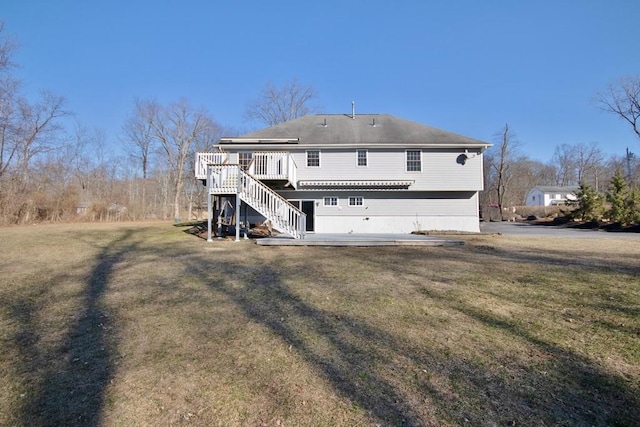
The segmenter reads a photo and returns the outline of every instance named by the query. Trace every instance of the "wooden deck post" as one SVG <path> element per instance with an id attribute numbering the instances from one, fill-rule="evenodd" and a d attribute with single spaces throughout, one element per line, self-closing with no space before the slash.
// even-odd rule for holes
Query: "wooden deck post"
<path id="1" fill-rule="evenodd" d="M 212 199 L 213 197 L 211 193 L 211 179 L 210 166 L 207 166 L 207 206 L 208 216 L 207 223 L 208 227 L 207 242 L 212 242 L 212 222 L 213 212 Z"/>
<path id="2" fill-rule="evenodd" d="M 207 242 L 212 242 L 212 223 L 213 211 L 212 200 L 213 196 L 208 191 L 207 198 L 208 217 L 207 221 L 208 231 L 207 238 Z"/>

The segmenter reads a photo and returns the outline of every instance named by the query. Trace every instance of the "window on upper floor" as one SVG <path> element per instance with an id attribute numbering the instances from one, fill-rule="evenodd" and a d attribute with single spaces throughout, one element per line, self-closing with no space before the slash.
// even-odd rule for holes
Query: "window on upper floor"
<path id="1" fill-rule="evenodd" d="M 238 161 L 243 170 L 247 170 L 251 162 L 253 155 L 252 157 L 252 152 L 239 152 L 238 155 Z"/>
<path id="2" fill-rule="evenodd" d="M 320 167 L 320 151 L 318 150 L 308 150 L 307 152 L 306 150 L 307 163 L 307 167 Z"/>
<path id="3" fill-rule="evenodd" d="M 330 197 L 324 197 L 323 200 L 323 205 L 326 206 L 338 206 L 338 198 L 333 196 L 328 196 Z"/>
<path id="4" fill-rule="evenodd" d="M 421 150 L 406 150 L 406 171 L 411 172 L 418 172 L 422 170 L 421 165 Z"/>
<path id="5" fill-rule="evenodd" d="M 356 151 L 356 163 L 358 167 L 367 166 L 368 164 L 368 155 L 367 150 L 363 149 L 359 149 L 357 150 Z"/>

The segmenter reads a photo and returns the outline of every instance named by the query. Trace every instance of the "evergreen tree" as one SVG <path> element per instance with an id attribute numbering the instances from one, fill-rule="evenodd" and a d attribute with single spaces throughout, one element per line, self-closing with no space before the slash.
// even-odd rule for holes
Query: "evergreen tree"
<path id="1" fill-rule="evenodd" d="M 578 208 L 571 212 L 571 217 L 577 219 L 584 221 L 596 221 L 600 220 L 604 206 L 604 201 L 601 195 L 594 188 L 583 182 L 582 182 L 577 192 L 576 192 Z"/>
<path id="2" fill-rule="evenodd" d="M 606 215 L 610 221 L 624 225 L 626 224 L 629 217 L 628 206 L 629 193 L 630 193 L 628 185 L 620 169 L 617 169 L 615 174 L 611 181 L 606 194 L 606 199 L 609 204 Z"/>
<path id="3" fill-rule="evenodd" d="M 631 224 L 636 223 L 640 223 L 640 193 L 637 188 L 633 188 L 628 192 L 628 197 L 626 201 L 626 205 L 627 213 L 626 223 Z"/>

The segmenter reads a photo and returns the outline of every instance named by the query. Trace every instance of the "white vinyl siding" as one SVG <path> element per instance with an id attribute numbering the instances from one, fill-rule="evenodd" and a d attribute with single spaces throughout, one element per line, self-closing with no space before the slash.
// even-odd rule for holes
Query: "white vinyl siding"
<path id="1" fill-rule="evenodd" d="M 475 193 L 471 192 L 407 192 L 403 193 L 397 192 L 393 195 L 389 192 L 368 192 L 362 194 L 363 199 L 366 198 L 366 216 L 382 215 L 387 216 L 397 216 L 406 215 L 413 216 L 426 214 L 431 215 L 458 216 L 477 215 L 477 202 L 474 197 Z M 343 209 L 339 214 L 344 215 L 354 214 L 362 216 L 362 211 L 357 209 Z"/>
<path id="2" fill-rule="evenodd" d="M 316 201 L 314 221 L 314 230 L 318 233 L 378 233 L 382 231 L 397 233 L 409 233 L 416 230 L 456 230 L 479 232 L 478 207 L 478 196 L 476 192 L 367 192 L 360 193 L 367 207 L 347 207 L 349 194 L 339 195 L 321 191 L 296 191 L 288 190 L 282 192 L 285 197 L 294 197 Z M 323 199 L 337 197 L 338 206 L 323 206 Z M 340 205 L 346 206 L 340 210 Z"/>
<path id="3" fill-rule="evenodd" d="M 411 180 L 415 182 L 406 191 L 478 191 L 483 189 L 482 166 L 482 154 L 468 159 L 463 166 L 455 161 L 462 151 L 453 149 L 449 150 L 423 150 L 421 154 L 422 172 L 406 172 L 406 151 L 403 147 L 397 149 L 368 149 L 368 167 L 354 167 L 355 157 L 354 150 L 344 149 L 323 149 L 321 153 L 321 161 L 322 167 L 307 167 L 306 151 L 292 152 L 295 161 L 298 166 L 297 171 L 297 181 L 309 180 Z"/>
<path id="4" fill-rule="evenodd" d="M 478 216 L 477 193 L 473 192 L 393 192 L 389 191 L 379 192 L 362 192 L 358 193 L 366 202 L 366 216 L 374 216 L 379 215 L 392 217 L 397 216 L 435 215 L 440 216 Z M 336 215 L 338 211 L 336 207 L 343 205 L 347 205 L 349 196 L 345 195 L 337 196 L 333 192 L 313 191 L 289 191 L 281 192 L 285 198 L 297 198 L 317 201 L 316 208 L 316 214 L 319 218 L 324 215 Z M 345 208 L 339 211 L 339 215 L 346 216 L 363 216 L 363 210 Z M 331 203 L 337 203 L 334 205 L 326 204 L 327 199 L 332 199 Z"/>

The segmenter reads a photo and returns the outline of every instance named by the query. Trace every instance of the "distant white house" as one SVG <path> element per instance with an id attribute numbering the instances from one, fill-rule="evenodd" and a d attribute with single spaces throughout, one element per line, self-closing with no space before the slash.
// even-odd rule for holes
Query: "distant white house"
<path id="1" fill-rule="evenodd" d="M 549 206 L 564 205 L 571 201 L 576 200 L 576 191 L 578 190 L 579 186 L 536 186 L 529 191 L 526 200 L 526 206 Z"/>

